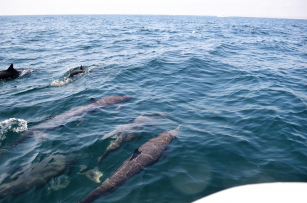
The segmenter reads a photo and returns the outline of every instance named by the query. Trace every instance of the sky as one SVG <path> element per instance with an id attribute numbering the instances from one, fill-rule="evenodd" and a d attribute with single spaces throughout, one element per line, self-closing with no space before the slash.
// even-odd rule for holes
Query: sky
<path id="1" fill-rule="evenodd" d="M 193 15 L 216 16 L 231 16 L 254 17 L 284 18 L 303 19 L 307 19 L 307 0 L 0 0 L 0 15 L 48 15 L 71 14 L 132 14 L 177 15 Z"/>

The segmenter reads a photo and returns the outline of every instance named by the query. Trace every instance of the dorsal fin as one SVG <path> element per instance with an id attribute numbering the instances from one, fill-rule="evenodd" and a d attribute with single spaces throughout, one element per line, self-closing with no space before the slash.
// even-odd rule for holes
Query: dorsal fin
<path id="1" fill-rule="evenodd" d="M 95 98 L 91 98 L 89 102 L 89 104 L 97 102 L 96 101 L 96 99 Z"/>
<path id="2" fill-rule="evenodd" d="M 8 71 L 16 70 L 13 68 L 13 64 L 11 64 L 7 70 Z"/>
<path id="3" fill-rule="evenodd" d="M 83 68 L 81 64 L 80 70 L 83 70 Z"/>
<path id="4" fill-rule="evenodd" d="M 9 68 L 6 70 L 12 74 L 17 75 L 19 74 L 19 72 L 13 68 L 13 64 L 11 64 Z"/>
<path id="5" fill-rule="evenodd" d="M 136 148 L 133 154 L 130 159 L 130 161 L 134 159 L 142 153 L 137 149 Z"/>

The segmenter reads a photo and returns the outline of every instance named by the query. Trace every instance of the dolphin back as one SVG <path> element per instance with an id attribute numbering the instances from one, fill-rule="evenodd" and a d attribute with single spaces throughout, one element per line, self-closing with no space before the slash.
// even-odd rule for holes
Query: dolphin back
<path id="1" fill-rule="evenodd" d="M 13 68 L 13 64 L 11 64 L 7 70 L 0 72 L 0 79 L 4 79 L 12 77 L 15 77 L 19 75 L 21 71 L 18 71 Z"/>
<path id="2" fill-rule="evenodd" d="M 69 78 L 73 77 L 73 76 L 78 74 L 86 72 L 83 70 L 82 64 L 81 67 L 77 70 L 72 71 L 69 76 Z"/>
<path id="3" fill-rule="evenodd" d="M 96 105 L 107 106 L 113 105 L 115 104 L 122 103 L 128 101 L 133 97 L 128 95 L 121 96 L 117 95 L 113 95 L 111 96 L 105 97 L 100 99 L 96 101 Z"/>

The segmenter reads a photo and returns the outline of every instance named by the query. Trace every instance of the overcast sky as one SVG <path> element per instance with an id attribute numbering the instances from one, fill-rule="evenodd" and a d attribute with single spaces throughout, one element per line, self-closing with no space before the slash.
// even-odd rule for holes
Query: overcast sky
<path id="1" fill-rule="evenodd" d="M 307 0 L 0 0 L 0 15 L 28 15 L 71 14 L 147 14 L 180 15 L 194 15 L 225 16 L 265 17 L 290 18 L 302 18 L 307 19 Z"/>

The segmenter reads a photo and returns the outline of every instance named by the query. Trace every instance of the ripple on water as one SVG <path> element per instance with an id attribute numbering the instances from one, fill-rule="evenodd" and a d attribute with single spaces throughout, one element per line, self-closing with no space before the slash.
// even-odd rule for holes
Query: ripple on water
<path id="1" fill-rule="evenodd" d="M 32 189 L 20 195 L 6 197 L 3 202 L 43 202 L 47 197 L 49 202 L 78 202 L 99 185 L 81 174 L 96 168 L 99 157 L 115 138 L 102 138 L 109 133 L 139 116 L 154 112 L 162 112 L 166 116 L 156 125 L 150 125 L 136 131 L 138 138 L 109 155 L 98 169 L 104 174 L 99 180 L 104 181 L 140 146 L 158 134 L 181 124 L 179 135 L 171 144 L 168 157 L 159 161 L 132 178 L 114 192 L 100 200 L 106 202 L 191 202 L 199 198 L 227 188 L 250 183 L 287 181 L 306 182 L 307 135 L 306 56 L 306 22 L 299 20 L 247 18 L 222 18 L 198 16 L 166 16 L 84 15 L 80 16 L 1 16 L 0 20 L 4 29 L 0 31 L 0 59 L 3 64 L 16 64 L 25 74 L 14 80 L 0 80 L 0 115 L 1 151 L 21 136 L 27 129 L 50 120 L 54 117 L 74 108 L 86 105 L 90 99 L 113 95 L 136 95 L 133 99 L 121 105 L 95 111 L 71 120 L 51 131 L 45 131 L 19 145 L 1 157 L 0 181 L 6 184 L 14 174 L 50 156 L 76 154 L 80 157 L 74 166 L 63 175 L 52 178 L 45 187 Z M 81 65 L 87 69 L 85 73 L 69 79 L 69 73 Z"/>

